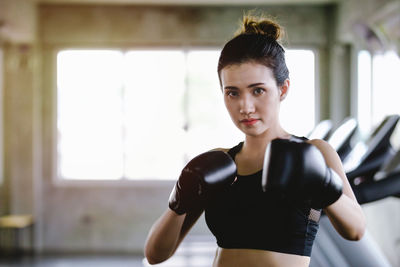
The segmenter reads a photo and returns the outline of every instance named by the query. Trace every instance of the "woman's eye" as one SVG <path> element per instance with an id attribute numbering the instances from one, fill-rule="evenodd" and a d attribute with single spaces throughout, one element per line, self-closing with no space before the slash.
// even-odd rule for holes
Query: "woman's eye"
<path id="1" fill-rule="evenodd" d="M 255 88 L 254 90 L 254 94 L 259 95 L 265 92 L 265 89 L 261 88 Z"/>
<path id="2" fill-rule="evenodd" d="M 228 91 L 227 90 L 226 95 L 229 96 L 233 97 L 238 96 L 238 92 L 234 91 Z"/>

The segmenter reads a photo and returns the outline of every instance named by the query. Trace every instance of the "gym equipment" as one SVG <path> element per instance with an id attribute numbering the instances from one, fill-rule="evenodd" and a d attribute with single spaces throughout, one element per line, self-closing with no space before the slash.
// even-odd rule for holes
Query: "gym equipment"
<path id="1" fill-rule="evenodd" d="M 370 136 L 366 144 L 358 143 L 345 159 L 345 163 L 349 171 L 347 173 L 350 183 L 360 204 L 369 203 L 390 196 L 400 196 L 400 137 L 400 128 L 397 124 L 399 120 L 400 116 L 396 115 L 392 115 L 386 117 Z M 362 239 L 356 242 L 346 240 L 339 235 L 333 227 L 326 215 L 320 219 L 320 227 L 314 243 L 313 251 L 311 257 L 310 267 L 323 266 L 329 267 L 340 266 L 389 267 L 391 266 L 381 250 L 367 230 Z M 351 131 L 341 137 L 346 140 Z M 335 136 L 335 132 L 331 135 Z"/>
<path id="2" fill-rule="evenodd" d="M 322 139 L 326 140 L 326 139 L 329 135 L 329 134 L 332 129 L 332 121 L 330 120 L 322 120 L 324 121 L 320 121 L 314 128 L 307 136 L 308 139 Z"/>
<path id="3" fill-rule="evenodd" d="M 372 180 L 375 173 L 379 170 L 383 163 L 393 156 L 394 152 L 390 142 L 390 138 L 393 133 L 400 118 L 400 115 L 390 115 L 385 118 L 369 137 L 366 143 L 362 142 L 357 143 L 352 151 L 348 155 L 343 163 L 347 177 L 352 186 L 357 185 L 363 182 Z"/>
<path id="4" fill-rule="evenodd" d="M 357 266 L 368 267 L 390 267 L 391 265 L 368 231 L 366 231 L 362 239 L 356 242 L 346 240 L 339 235 L 333 227 L 327 216 L 322 216 L 320 222 L 320 226 L 315 240 L 311 257 L 310 267 L 338 267 L 336 266 L 345 267 L 353 267 Z"/>
<path id="5" fill-rule="evenodd" d="M 357 131 L 358 125 L 357 121 L 353 118 L 349 117 L 344 119 L 340 125 L 334 130 L 327 140 L 327 141 L 337 152 L 342 161 L 346 158 L 353 148 L 353 143 L 354 137 Z"/>
<path id="6" fill-rule="evenodd" d="M 374 201 L 382 199 L 387 197 L 392 196 L 400 197 L 400 126 L 398 124 L 389 140 L 390 146 L 393 150 L 398 150 L 394 154 L 391 150 L 389 155 L 383 163 L 378 171 L 373 175 L 372 179 L 365 181 L 357 186 L 355 185 L 353 186 L 353 190 L 360 204 L 368 203 Z"/>

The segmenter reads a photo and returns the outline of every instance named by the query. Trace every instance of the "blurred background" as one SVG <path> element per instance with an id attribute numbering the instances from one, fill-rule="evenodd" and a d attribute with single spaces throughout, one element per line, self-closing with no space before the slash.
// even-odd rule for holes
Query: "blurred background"
<path id="1" fill-rule="evenodd" d="M 275 17 L 287 32 L 284 42 L 291 81 L 291 91 L 282 106 L 281 119 L 287 130 L 299 136 L 309 136 L 322 121 L 329 121 L 329 127 L 334 131 L 345 119 L 352 118 L 358 123 L 354 139 L 367 144 L 372 133 L 388 115 L 400 114 L 400 0 L 388 0 L 146 0 L 0 0 L 0 217 L 0 251 L 9 256 L 16 249 L 21 253 L 3 262 L 4 266 L 57 266 L 57 259 L 67 260 L 67 266 L 79 266 L 68 260 L 83 257 L 82 267 L 107 255 L 112 258 L 102 259 L 103 266 L 128 266 L 135 261 L 142 267 L 143 247 L 149 228 L 167 207 L 168 196 L 184 164 L 197 154 L 216 147 L 232 147 L 244 138 L 233 125 L 225 109 L 216 71 L 219 53 L 224 43 L 231 38 L 245 12 L 255 9 Z M 363 204 L 371 237 L 392 266 L 400 266 L 400 201 L 397 197 L 387 196 Z M 210 266 L 215 245 L 204 221 L 201 217 L 187 239 L 211 255 L 205 262 L 195 266 Z M 399 149 L 400 135 L 396 134 L 389 140 L 393 150 Z M 174 266 L 191 266 L 177 261 Z"/>

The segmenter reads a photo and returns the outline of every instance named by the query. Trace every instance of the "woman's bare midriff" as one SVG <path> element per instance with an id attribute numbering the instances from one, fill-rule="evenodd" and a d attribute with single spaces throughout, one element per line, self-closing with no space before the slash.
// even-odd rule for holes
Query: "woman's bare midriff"
<path id="1" fill-rule="evenodd" d="M 240 267 L 244 266 L 261 267 L 269 266 L 270 267 L 279 267 L 283 266 L 288 267 L 305 267 L 309 266 L 310 261 L 310 257 L 304 256 L 281 253 L 270 251 L 250 249 L 231 249 L 217 248 L 216 255 L 213 263 L 213 267 L 233 267 L 237 266 Z"/>

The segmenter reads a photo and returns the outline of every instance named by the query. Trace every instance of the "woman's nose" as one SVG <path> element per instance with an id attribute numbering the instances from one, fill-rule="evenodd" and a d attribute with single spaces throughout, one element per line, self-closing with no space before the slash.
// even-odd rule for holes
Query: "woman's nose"
<path id="1" fill-rule="evenodd" d="M 244 115 L 250 114 L 255 112 L 255 106 L 253 101 L 251 97 L 247 96 L 243 96 L 240 102 L 240 113 Z"/>

